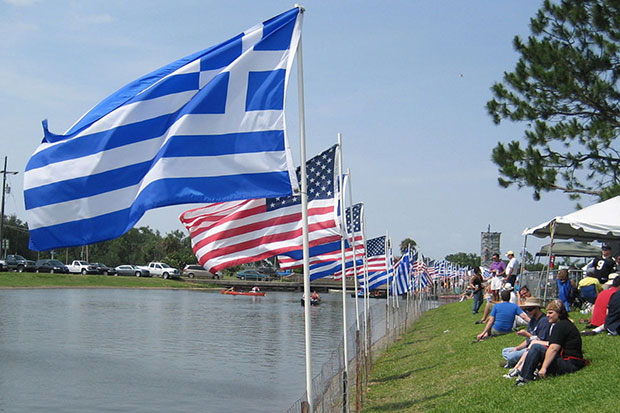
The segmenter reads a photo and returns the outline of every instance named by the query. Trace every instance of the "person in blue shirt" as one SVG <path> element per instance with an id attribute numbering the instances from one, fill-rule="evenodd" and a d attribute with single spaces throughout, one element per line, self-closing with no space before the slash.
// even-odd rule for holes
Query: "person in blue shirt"
<path id="1" fill-rule="evenodd" d="M 483 332 L 477 335 L 477 340 L 482 340 L 491 336 L 502 335 L 511 332 L 513 327 L 514 321 L 516 316 L 520 316 L 524 320 L 529 323 L 530 319 L 528 315 L 516 304 L 510 302 L 510 291 L 505 290 L 501 292 L 502 302 L 495 305 L 493 308 Z"/>

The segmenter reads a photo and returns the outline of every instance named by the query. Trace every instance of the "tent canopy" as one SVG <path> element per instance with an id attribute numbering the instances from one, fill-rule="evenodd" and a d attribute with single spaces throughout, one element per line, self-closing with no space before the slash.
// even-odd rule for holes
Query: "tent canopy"
<path id="1" fill-rule="evenodd" d="M 620 195 L 605 201 L 582 209 L 567 215 L 556 217 L 535 227 L 525 229 L 523 235 L 532 235 L 540 238 L 549 237 L 551 233 L 552 224 L 555 224 L 554 238 L 563 239 L 573 239 L 577 241 L 590 241 L 597 240 L 602 242 L 607 241 L 616 241 L 620 239 Z"/>
<path id="2" fill-rule="evenodd" d="M 595 257 L 600 255 L 601 251 L 600 247 L 593 246 L 582 242 L 557 242 L 553 244 L 552 252 L 555 256 L 578 257 Z M 539 256 L 549 256 L 550 243 L 542 246 L 540 250 L 536 255 Z"/>

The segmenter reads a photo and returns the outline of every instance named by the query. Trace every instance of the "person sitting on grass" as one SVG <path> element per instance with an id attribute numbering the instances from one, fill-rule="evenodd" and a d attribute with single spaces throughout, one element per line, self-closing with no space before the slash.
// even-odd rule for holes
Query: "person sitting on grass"
<path id="1" fill-rule="evenodd" d="M 529 297 L 521 307 L 529 315 L 530 319 L 527 329 L 517 331 L 516 334 L 526 339 L 516 347 L 507 347 L 502 350 L 502 355 L 506 361 L 504 367 L 509 368 L 514 367 L 522 356 L 527 350 L 530 343 L 535 340 L 547 340 L 550 325 L 546 316 L 541 310 L 542 304 L 541 300 L 537 298 Z"/>
<path id="2" fill-rule="evenodd" d="M 583 357 L 581 336 L 577 328 L 568 318 L 568 313 L 561 300 L 553 300 L 547 307 L 546 314 L 552 326 L 549 337 L 549 347 L 539 344 L 533 344 L 528 351 L 519 376 L 515 385 L 520 386 L 536 379 L 535 372 L 539 368 L 537 378 L 544 378 L 550 375 L 560 375 L 575 372 L 584 367 L 588 363 Z"/>
<path id="3" fill-rule="evenodd" d="M 531 293 L 528 286 L 524 285 L 519 288 L 518 295 L 518 302 L 517 304 L 521 307 L 523 307 L 528 298 L 532 297 Z"/>
<path id="4" fill-rule="evenodd" d="M 594 268 L 589 268 L 586 275 L 578 284 L 578 289 L 582 298 L 591 304 L 594 304 L 598 293 L 603 289 L 599 281 L 594 275 Z"/>
<path id="5" fill-rule="evenodd" d="M 530 319 L 529 317 L 518 305 L 509 302 L 512 291 L 504 290 L 501 293 L 502 302 L 494 306 L 488 319 L 487 323 L 483 332 L 477 335 L 477 341 L 483 340 L 491 336 L 494 336 L 506 334 L 512 331 L 516 315 L 519 316 L 529 323 Z"/>
<path id="6" fill-rule="evenodd" d="M 598 294 L 592 312 L 592 316 L 590 321 L 586 328 L 595 328 L 595 333 L 603 331 L 603 327 L 608 310 L 608 306 L 611 296 L 617 291 L 620 286 L 620 278 L 615 273 L 609 274 L 609 280 L 604 284 L 605 289 Z M 583 334 L 583 331 L 581 335 L 593 335 L 591 334 Z"/>
<path id="7" fill-rule="evenodd" d="M 581 335 L 594 335 L 606 330 L 609 335 L 616 335 L 620 334 L 620 284 L 619 287 L 610 297 L 607 307 L 607 313 L 603 324 L 590 331 L 583 331 Z M 613 280 L 615 284 L 620 277 L 616 276 Z"/>
<path id="8" fill-rule="evenodd" d="M 475 324 L 485 324 L 488 320 L 491 311 L 495 304 L 496 304 L 502 301 L 494 301 L 492 292 L 491 287 L 490 281 L 485 288 L 483 296 L 483 301 L 485 302 L 485 306 L 483 311 L 483 315 L 481 319 L 476 321 Z"/>

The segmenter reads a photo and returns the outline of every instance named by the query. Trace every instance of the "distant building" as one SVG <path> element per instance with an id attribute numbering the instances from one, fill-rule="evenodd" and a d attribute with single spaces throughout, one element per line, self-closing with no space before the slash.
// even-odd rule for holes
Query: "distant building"
<path id="1" fill-rule="evenodd" d="M 488 230 L 489 231 L 481 233 L 481 265 L 485 266 L 489 265 L 492 259 L 492 255 L 495 253 L 500 253 L 500 240 L 501 232 L 490 232 L 490 226 Z"/>

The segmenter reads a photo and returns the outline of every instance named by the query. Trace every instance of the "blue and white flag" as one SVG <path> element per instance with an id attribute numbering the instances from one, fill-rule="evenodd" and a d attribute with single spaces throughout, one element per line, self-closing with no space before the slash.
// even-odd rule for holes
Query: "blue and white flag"
<path id="1" fill-rule="evenodd" d="M 284 103 L 289 74 L 300 37 L 302 12 L 296 7 L 218 45 L 183 58 L 130 83 L 102 101 L 80 119 L 63 135 L 51 134 L 44 120 L 44 140 L 27 163 L 24 181 L 24 194 L 30 232 L 30 248 L 36 250 L 89 244 L 118 237 L 133 227 L 147 210 L 170 205 L 290 196 L 298 187 L 295 170 L 285 132 Z"/>
<path id="2" fill-rule="evenodd" d="M 410 280 L 410 271 L 409 254 L 405 254 L 399 261 L 395 266 L 396 270 L 392 282 L 392 292 L 397 295 L 401 295 L 407 293 L 411 289 Z"/>

